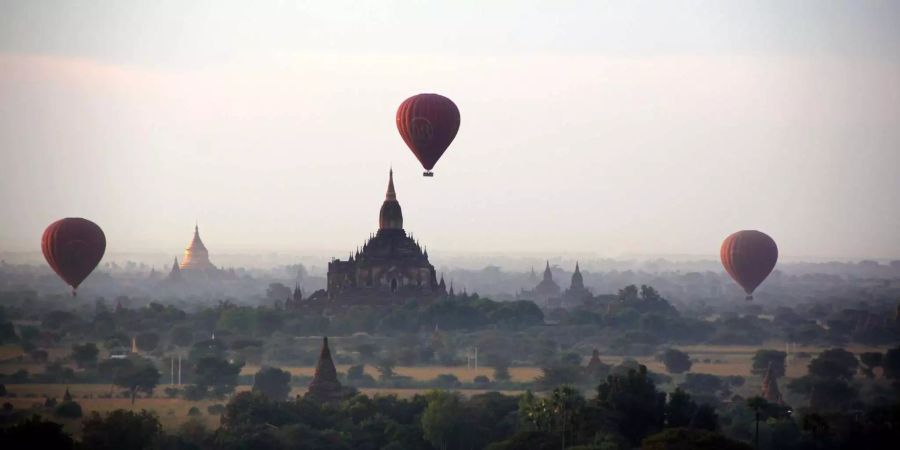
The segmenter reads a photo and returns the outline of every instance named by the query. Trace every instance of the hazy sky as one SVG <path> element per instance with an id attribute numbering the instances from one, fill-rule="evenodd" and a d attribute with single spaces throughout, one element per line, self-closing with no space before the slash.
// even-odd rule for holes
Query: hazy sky
<path id="1" fill-rule="evenodd" d="M 759 228 L 777 239 L 783 257 L 900 258 L 900 1 L 756 1 L 567 2 L 563 1 L 285 1 L 249 6 L 220 1 L 0 1 L 0 251 L 38 251 L 41 232 L 52 221 L 69 215 L 90 218 L 106 230 L 109 252 L 160 251 L 178 255 L 189 240 L 196 219 L 210 251 L 338 251 L 341 257 L 374 231 L 391 163 L 407 226 L 434 254 L 465 251 L 593 252 L 598 255 L 643 254 L 716 255 L 723 237 L 738 229 Z M 397 134 L 393 113 L 406 96 L 435 91 L 456 101 L 463 119 L 458 137 L 428 180 Z"/>

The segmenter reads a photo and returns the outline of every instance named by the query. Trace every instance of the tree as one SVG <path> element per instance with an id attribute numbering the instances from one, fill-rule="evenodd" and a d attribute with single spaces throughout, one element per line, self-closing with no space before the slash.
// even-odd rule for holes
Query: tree
<path id="1" fill-rule="evenodd" d="M 261 393 L 273 401 L 284 401 L 290 391 L 290 386 L 291 374 L 288 372 L 275 367 L 265 367 L 256 373 L 252 390 Z"/>
<path id="2" fill-rule="evenodd" d="M 518 433 L 506 440 L 494 443 L 487 446 L 485 450 L 559 450 L 559 444 L 558 437 L 546 431 L 523 431 Z"/>
<path id="3" fill-rule="evenodd" d="M 82 443 L 84 447 L 94 450 L 141 450 L 154 448 L 155 444 L 162 434 L 162 428 L 156 414 L 143 410 L 138 413 L 119 409 L 102 416 L 95 411 L 83 422 Z"/>
<path id="4" fill-rule="evenodd" d="M 682 428 L 672 428 L 647 437 L 641 444 L 640 450 L 749 450 L 753 448 L 744 443 L 730 439 L 720 434 L 708 431 Z"/>
<path id="5" fill-rule="evenodd" d="M 58 449 L 62 450 L 75 448 L 75 443 L 69 434 L 65 433 L 61 424 L 43 420 L 40 416 L 35 415 L 13 426 L 6 428 L 0 428 L 0 448 L 9 449 L 24 449 L 28 448 L 39 449 Z"/>
<path id="6" fill-rule="evenodd" d="M 467 438 L 472 437 L 465 431 L 466 416 L 461 399 L 458 393 L 454 393 L 443 391 L 434 391 L 428 394 L 428 404 L 422 415 L 421 422 L 424 438 L 435 447 L 442 450 L 450 448 L 463 448 Z"/>
<path id="7" fill-rule="evenodd" d="M 646 285 L 641 285 L 640 292 L 642 300 L 647 301 L 657 301 L 662 299 L 658 292 L 652 286 Z"/>
<path id="8" fill-rule="evenodd" d="M 826 379 L 841 379 L 847 381 L 852 379 L 858 368 L 859 362 L 852 353 L 841 348 L 826 350 L 811 361 L 808 367 L 809 374 L 815 377 Z"/>
<path id="9" fill-rule="evenodd" d="M 566 448 L 566 442 L 574 443 L 574 436 L 582 419 L 582 411 L 585 405 L 585 401 L 580 392 L 569 386 L 563 386 L 554 389 L 549 399 L 549 408 L 554 418 L 554 428 L 559 434 L 561 441 L 561 448 Z"/>
<path id="10" fill-rule="evenodd" d="M 866 377 L 871 378 L 875 377 L 873 369 L 882 366 L 884 354 L 877 352 L 865 352 L 860 355 L 861 370 Z"/>
<path id="11" fill-rule="evenodd" d="M 762 413 L 768 408 L 769 403 L 763 397 L 757 396 L 747 399 L 746 405 L 755 412 L 754 448 L 759 449 L 759 424 L 762 417 Z"/>
<path id="12" fill-rule="evenodd" d="M 900 379 L 900 346 L 887 350 L 883 359 L 882 365 L 884 372 L 884 376 L 892 380 L 896 380 Z"/>
<path id="13" fill-rule="evenodd" d="M 690 428 L 699 429 L 716 432 L 719 427 L 718 423 L 719 419 L 715 411 L 715 408 L 707 404 L 699 405 L 690 422 Z"/>
<path id="14" fill-rule="evenodd" d="M 68 401 L 64 401 L 57 406 L 54 411 L 54 415 L 58 417 L 70 419 L 75 419 L 83 417 L 83 412 L 80 404 L 74 401 L 70 400 Z"/>
<path id="15" fill-rule="evenodd" d="M 378 347 L 376 345 L 369 343 L 363 343 L 356 346 L 356 351 L 360 356 L 360 360 L 367 362 L 372 361 L 378 351 Z"/>
<path id="16" fill-rule="evenodd" d="M 639 300 L 638 294 L 638 290 L 637 286 L 633 285 L 629 285 L 624 288 L 618 291 L 618 297 L 619 301 L 624 302 L 631 302 Z"/>
<path id="17" fill-rule="evenodd" d="M 390 358 L 383 358 L 375 365 L 376 369 L 380 372 L 380 377 L 382 381 L 388 380 L 394 377 L 394 367 L 396 366 L 396 362 Z"/>
<path id="18" fill-rule="evenodd" d="M 677 387 L 676 390 L 669 395 L 669 400 L 666 406 L 665 414 L 666 418 L 666 426 L 676 428 L 689 426 L 693 417 L 697 410 L 697 406 L 688 393 Z"/>
<path id="19" fill-rule="evenodd" d="M 3 321 L 5 322 L 0 322 L 0 344 L 8 342 L 14 342 L 18 340 L 18 336 L 16 335 L 14 326 L 11 322 L 7 322 Z"/>
<path id="20" fill-rule="evenodd" d="M 493 378 L 497 381 L 507 381 L 511 379 L 511 376 L 509 372 L 510 360 L 506 356 L 496 353 L 489 353 L 485 355 L 485 361 L 489 366 L 493 366 Z"/>
<path id="21" fill-rule="evenodd" d="M 654 383 L 650 377 L 645 366 L 641 365 L 638 370 L 631 370 L 624 376 L 615 374 L 608 376 L 606 381 L 599 385 L 597 389 L 598 393 L 596 403 L 608 416 L 618 432 L 626 438 L 633 444 L 638 444 L 644 437 L 661 429 L 665 420 L 665 394 L 657 391 Z"/>
<path id="22" fill-rule="evenodd" d="M 767 371 L 770 363 L 772 367 L 774 376 L 781 378 L 785 375 L 785 364 L 787 353 L 771 349 L 758 349 L 753 358 L 753 364 L 751 369 L 751 373 L 762 376 Z"/>
<path id="23" fill-rule="evenodd" d="M 99 353 L 98 347 L 92 341 L 81 345 L 74 345 L 72 348 L 72 358 L 80 368 L 96 366 L 97 362 L 97 357 Z"/>
<path id="24" fill-rule="evenodd" d="M 230 363 L 226 360 L 214 357 L 204 357 L 197 362 L 194 368 L 195 384 L 204 391 L 211 387 L 217 395 L 221 395 L 233 392 L 238 382 L 238 376 L 244 364 L 243 362 Z"/>
<path id="25" fill-rule="evenodd" d="M 221 358 L 224 357 L 226 350 L 225 344 L 220 340 L 209 339 L 209 340 L 200 341 L 193 344 L 189 353 L 188 360 L 197 361 L 204 358 L 209 357 Z"/>
<path id="26" fill-rule="evenodd" d="M 692 365 L 691 359 L 688 354 L 673 348 L 668 348 L 663 353 L 658 356 L 658 360 L 661 360 L 669 373 L 678 374 L 689 371 Z"/>
<path id="27" fill-rule="evenodd" d="M 147 352 L 153 351 L 157 347 L 160 338 L 158 334 L 151 332 L 145 332 L 137 335 L 135 339 L 136 346 L 142 351 Z"/>
<path id="28" fill-rule="evenodd" d="M 278 301 L 279 300 L 283 301 L 292 297 L 292 292 L 290 288 L 281 283 L 270 283 L 266 290 L 266 295 L 267 299 L 272 300 Z"/>
<path id="29" fill-rule="evenodd" d="M 125 388 L 129 391 L 131 398 L 131 403 L 134 404 L 138 392 L 152 393 L 158 383 L 161 376 L 160 373 L 153 364 L 148 360 L 138 361 L 133 363 L 129 366 L 123 368 L 114 376 L 113 383 L 118 386 Z"/>
<path id="30" fill-rule="evenodd" d="M 187 326 L 178 326 L 171 329 L 171 339 L 172 343 L 180 347 L 185 347 L 190 346 L 193 342 L 193 329 Z"/>

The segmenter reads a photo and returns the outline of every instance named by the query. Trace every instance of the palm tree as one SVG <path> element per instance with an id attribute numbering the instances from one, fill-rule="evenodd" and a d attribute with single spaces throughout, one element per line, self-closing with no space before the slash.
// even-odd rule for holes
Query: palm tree
<path id="1" fill-rule="evenodd" d="M 755 411 L 755 448 L 758 450 L 759 448 L 759 424 L 761 417 L 761 411 L 765 411 L 769 406 L 769 402 L 760 396 L 756 396 L 751 398 L 747 399 L 746 404 L 747 406 Z"/>

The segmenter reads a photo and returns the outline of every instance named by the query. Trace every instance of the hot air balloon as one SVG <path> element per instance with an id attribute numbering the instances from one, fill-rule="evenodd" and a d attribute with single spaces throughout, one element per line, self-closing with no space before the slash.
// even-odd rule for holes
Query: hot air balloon
<path id="1" fill-rule="evenodd" d="M 778 256 L 778 250 L 775 241 L 769 236 L 759 231 L 753 230 L 742 230 L 732 234 L 725 239 L 721 247 L 720 253 L 722 264 L 731 277 L 743 288 L 747 295 L 746 300 L 753 300 L 753 291 L 762 283 L 775 267 Z"/>
<path id="2" fill-rule="evenodd" d="M 426 170 L 422 176 L 433 177 L 432 169 L 456 136 L 460 125 L 460 113 L 456 105 L 449 99 L 440 95 L 427 93 L 415 95 L 405 100 L 398 109 L 396 116 L 396 120 L 399 133 L 407 145 Z"/>
<path id="3" fill-rule="evenodd" d="M 57 274 L 61 278 L 72 287 L 72 295 L 76 297 L 76 289 L 100 262 L 105 252 L 106 242 L 105 236 L 101 228 L 91 221 L 81 218 L 64 218 L 49 225 L 44 232 L 42 239 L 42 252 L 49 265 Z"/>

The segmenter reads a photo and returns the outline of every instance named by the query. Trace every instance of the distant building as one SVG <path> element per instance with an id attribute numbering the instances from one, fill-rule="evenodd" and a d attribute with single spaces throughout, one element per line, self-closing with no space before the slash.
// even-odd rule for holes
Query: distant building
<path id="1" fill-rule="evenodd" d="M 559 296 L 561 289 L 554 281 L 552 277 L 552 273 L 549 266 L 549 261 L 547 261 L 542 280 L 531 290 L 524 290 L 519 293 L 518 298 L 524 300 L 531 300 L 540 306 L 545 307 L 549 305 L 549 300 Z"/>
<path id="2" fill-rule="evenodd" d="M 348 304 L 393 302 L 411 299 L 433 299 L 446 295 L 443 285 L 437 280 L 435 269 L 428 259 L 428 253 L 404 231 L 402 212 L 395 190 L 391 170 L 386 196 L 379 213 L 379 228 L 376 234 L 370 238 L 346 260 L 333 260 L 328 264 L 327 285 L 328 299 L 334 302 Z"/>
<path id="3" fill-rule="evenodd" d="M 610 366 L 604 363 L 600 359 L 600 354 L 597 349 L 593 349 L 592 356 L 587 365 L 585 369 L 585 373 L 589 376 L 595 379 L 603 377 L 609 373 Z"/>
<path id="4" fill-rule="evenodd" d="M 301 307 L 303 304 L 303 296 L 299 284 L 296 284 L 291 297 L 287 298 L 285 302 L 285 309 L 293 309 Z"/>
<path id="5" fill-rule="evenodd" d="M 343 388 L 338 379 L 336 369 L 334 365 L 328 343 L 327 337 L 324 337 L 322 347 L 313 378 L 309 385 L 305 398 L 324 403 L 338 402 L 353 390 Z"/>
<path id="6" fill-rule="evenodd" d="M 575 270 L 571 278 L 570 286 L 560 297 L 548 299 L 548 303 L 550 307 L 558 307 L 570 309 L 587 305 L 593 298 L 592 293 L 584 286 L 583 275 L 581 274 L 579 264 L 576 262 Z"/>
<path id="7" fill-rule="evenodd" d="M 198 272 L 216 271 L 220 270 L 212 264 L 209 258 L 209 253 L 202 241 L 199 235 L 199 228 L 195 224 L 195 232 L 192 240 L 188 247 L 185 249 L 183 258 L 180 264 L 180 269 L 189 272 Z"/>
<path id="8" fill-rule="evenodd" d="M 177 282 L 183 281 L 183 278 L 177 258 L 175 258 L 172 267 L 166 281 Z"/>
<path id="9" fill-rule="evenodd" d="M 193 238 L 185 251 L 180 264 L 176 257 L 172 267 L 166 281 L 175 282 L 186 280 L 190 281 L 214 278 L 233 278 L 233 272 L 226 273 L 221 270 L 211 263 L 208 251 L 201 239 L 199 235 L 199 228 L 195 224 L 195 230 Z"/>
<path id="10" fill-rule="evenodd" d="M 783 401 L 780 391 L 777 384 L 777 378 L 774 373 L 771 361 L 764 375 L 761 388 L 761 397 L 771 403 L 781 404 Z"/>

